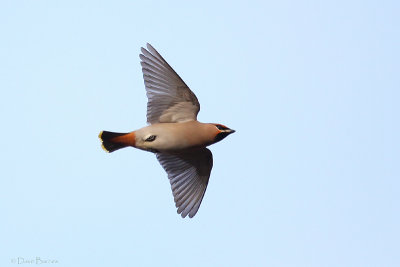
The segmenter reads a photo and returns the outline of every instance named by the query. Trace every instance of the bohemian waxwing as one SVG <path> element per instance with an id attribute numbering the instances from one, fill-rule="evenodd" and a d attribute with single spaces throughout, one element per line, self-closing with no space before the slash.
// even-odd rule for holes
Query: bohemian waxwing
<path id="1" fill-rule="evenodd" d="M 167 173 L 171 186 L 178 213 L 185 218 L 188 214 L 191 219 L 197 212 L 204 196 L 213 164 L 212 153 L 206 147 L 223 139 L 235 131 L 221 124 L 197 122 L 197 115 L 200 109 L 200 105 L 196 96 L 179 76 L 157 51 L 148 43 L 146 49 L 142 47 L 140 56 L 144 82 L 148 97 L 147 110 L 147 122 L 151 125 L 129 133 L 119 133 L 103 131 L 99 134 L 104 150 L 111 152 L 129 146 L 155 153 L 158 160 Z"/>

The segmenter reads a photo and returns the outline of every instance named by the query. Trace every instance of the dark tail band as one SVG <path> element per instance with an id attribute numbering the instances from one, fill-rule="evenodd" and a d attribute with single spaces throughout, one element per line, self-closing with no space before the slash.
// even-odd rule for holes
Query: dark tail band
<path id="1" fill-rule="evenodd" d="M 112 152 L 117 150 L 128 146 L 134 144 L 134 134 L 132 133 L 118 133 L 106 131 L 102 131 L 99 135 L 100 140 L 102 141 L 102 145 L 103 149 L 107 152 Z"/>

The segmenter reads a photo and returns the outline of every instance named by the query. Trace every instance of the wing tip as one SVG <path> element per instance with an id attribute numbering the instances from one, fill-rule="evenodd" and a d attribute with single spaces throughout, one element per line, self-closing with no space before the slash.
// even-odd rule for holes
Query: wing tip
<path id="1" fill-rule="evenodd" d="M 186 218 L 187 216 L 191 219 L 196 215 L 199 209 L 197 207 L 197 211 L 196 209 L 195 211 L 193 207 L 191 210 L 186 212 L 184 211 L 179 212 L 179 210 L 176 212 L 181 215 L 182 218 Z"/>
<path id="2" fill-rule="evenodd" d="M 152 45 L 151 44 L 147 42 L 146 45 L 147 49 L 150 49 L 148 50 L 153 49 L 154 49 Z"/>
<path id="3" fill-rule="evenodd" d="M 147 42 L 145 47 L 141 47 L 141 53 L 145 53 L 145 51 L 148 52 L 152 51 L 150 50 L 155 50 L 153 46 L 149 43 Z M 152 52 L 151 54 L 153 54 Z"/>

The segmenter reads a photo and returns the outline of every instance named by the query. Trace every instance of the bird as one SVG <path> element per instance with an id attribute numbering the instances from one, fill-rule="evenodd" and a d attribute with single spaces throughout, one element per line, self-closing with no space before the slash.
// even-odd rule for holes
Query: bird
<path id="1" fill-rule="evenodd" d="M 147 43 L 147 49 L 142 47 L 140 57 L 144 83 L 148 100 L 147 105 L 147 121 L 149 125 L 134 131 L 126 133 L 121 133 L 106 131 L 101 131 L 98 136 L 101 141 L 102 147 L 106 152 L 113 152 L 124 147 L 132 147 L 153 153 L 167 174 L 171 187 L 177 212 L 184 218 L 188 215 L 190 219 L 195 216 L 198 211 L 207 187 L 213 165 L 213 155 L 207 146 L 220 141 L 236 131 L 221 124 L 215 123 L 202 123 L 197 120 L 197 115 L 200 110 L 200 104 L 196 96 L 181 78 L 153 46 Z"/>

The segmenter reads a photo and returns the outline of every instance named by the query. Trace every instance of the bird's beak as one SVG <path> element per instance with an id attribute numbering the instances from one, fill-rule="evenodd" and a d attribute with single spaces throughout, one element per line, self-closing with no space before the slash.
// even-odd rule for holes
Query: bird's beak
<path id="1" fill-rule="evenodd" d="M 220 130 L 221 133 L 231 134 L 235 132 L 235 130 L 231 129 L 223 129 L 225 130 Z"/>
<path id="2" fill-rule="evenodd" d="M 218 142 L 220 141 L 229 135 L 235 132 L 235 130 L 230 129 L 226 127 L 226 128 L 219 130 L 218 131 L 218 132 L 215 137 L 214 142 Z"/>

